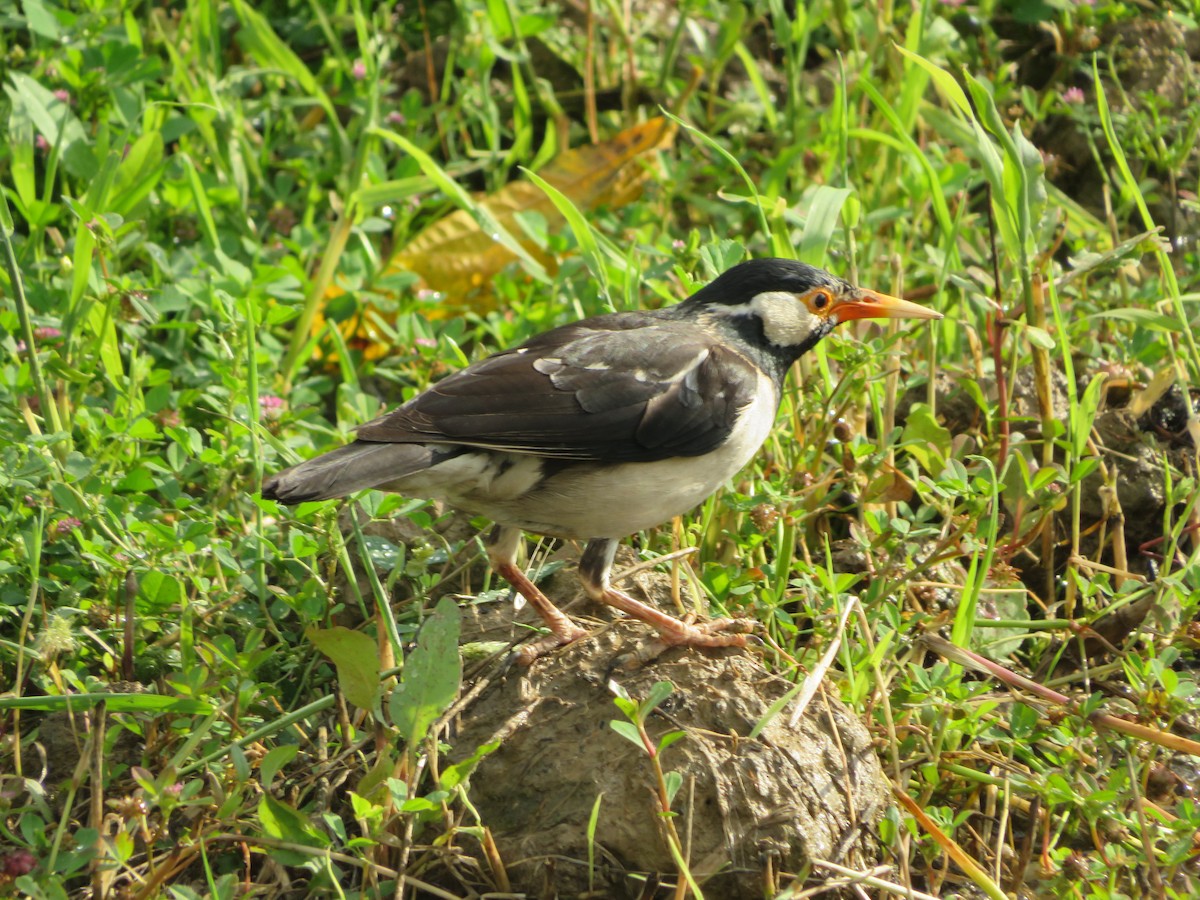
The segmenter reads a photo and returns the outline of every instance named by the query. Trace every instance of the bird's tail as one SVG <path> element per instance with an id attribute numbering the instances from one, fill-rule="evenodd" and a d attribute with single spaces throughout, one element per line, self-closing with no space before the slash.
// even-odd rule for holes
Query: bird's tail
<path id="1" fill-rule="evenodd" d="M 338 449 L 306 461 L 276 474 L 265 481 L 262 490 L 262 497 L 290 504 L 343 497 L 354 492 L 386 484 L 427 468 L 436 462 L 435 456 L 445 456 L 445 449 L 435 450 L 432 445 L 356 441 Z"/>

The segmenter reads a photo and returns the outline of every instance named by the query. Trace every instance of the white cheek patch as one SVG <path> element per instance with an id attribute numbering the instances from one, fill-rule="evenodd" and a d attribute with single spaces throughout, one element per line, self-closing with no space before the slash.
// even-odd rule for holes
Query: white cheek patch
<path id="1" fill-rule="evenodd" d="M 815 332 L 821 329 L 824 323 L 821 318 L 812 314 L 795 293 L 783 291 L 769 291 L 754 295 L 748 307 L 762 319 L 764 335 L 771 343 L 781 347 L 796 346 L 802 344 Z"/>

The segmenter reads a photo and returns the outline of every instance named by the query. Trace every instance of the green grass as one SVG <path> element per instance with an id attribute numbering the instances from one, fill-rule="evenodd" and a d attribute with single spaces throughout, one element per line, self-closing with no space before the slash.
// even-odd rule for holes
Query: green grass
<path id="1" fill-rule="evenodd" d="M 1153 382 L 1187 393 L 1200 387 L 1195 68 L 1177 103 L 1131 87 L 1131 61 L 1114 36 L 1149 13 L 1128 3 L 816 4 L 687 2 L 676 24 L 595 2 L 596 35 L 556 8 L 482 0 L 369 9 L 360 3 L 161 4 L 0 2 L 0 232 L 0 683 L 0 893 L 53 897 L 119 889 L 131 896 L 226 896 L 267 873 L 264 854 L 313 895 L 385 892 L 413 846 L 450 828 L 444 809 L 469 809 L 468 772 L 430 766 L 437 720 L 458 688 L 457 669 L 432 650 L 456 631 L 447 608 L 391 598 L 486 592 L 474 543 L 439 537 L 431 505 L 374 493 L 361 499 L 352 522 L 327 503 L 287 510 L 256 498 L 263 475 L 343 442 L 352 428 L 464 363 L 578 316 L 675 299 L 746 253 L 794 255 L 882 291 L 915 294 L 947 315 L 931 327 L 842 333 L 797 367 L 775 432 L 751 468 L 690 516 L 635 539 L 644 557 L 698 545 L 693 568 L 711 614 L 748 613 L 797 665 L 780 671 L 801 683 L 857 599 L 829 676 L 876 733 L 887 773 L 933 824 L 898 806 L 881 827 L 890 880 L 933 894 L 977 887 L 1031 896 L 1195 896 L 1195 806 L 1183 738 L 1196 737 L 1196 619 L 1200 596 L 1195 412 L 1106 454 L 1098 422 Z M 609 136 L 663 109 L 684 125 L 634 201 L 588 212 L 553 194 L 570 227 L 509 233 L 477 201 L 566 148 Z M 428 296 L 386 264 L 395 248 L 458 207 L 507 245 L 538 234 L 542 243 L 496 277 L 494 306 Z M 1070 707 L 1036 698 L 921 640 L 936 633 L 1069 696 Z M 393 351 L 380 359 L 317 320 L 352 322 L 368 303 L 387 312 Z M 43 771 L 43 728 L 71 695 L 76 761 Z M 1037 143 L 1074 128 L 1087 153 L 1050 173 Z M 335 758 L 356 794 L 318 810 L 318 780 Z M 423 537 L 403 544 L 370 535 L 366 521 L 401 516 Z M 1094 713 L 1114 713 L 1147 727 L 1139 737 L 1106 728 Z M 1175 2 L 1170 21 L 1195 29 L 1196 2 Z M 112 753 L 123 732 L 136 736 L 136 757 Z M 1130 505 L 1145 488 L 1160 498 L 1151 512 Z M 1123 468 L 1144 446 L 1151 468 Z M 1041 400 L 1061 374 L 1057 408 Z"/>

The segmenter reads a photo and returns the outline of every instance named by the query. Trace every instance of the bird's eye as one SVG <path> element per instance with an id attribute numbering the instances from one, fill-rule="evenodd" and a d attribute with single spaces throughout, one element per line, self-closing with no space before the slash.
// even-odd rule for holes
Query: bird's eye
<path id="1" fill-rule="evenodd" d="M 817 291 L 812 297 L 812 305 L 814 309 L 821 310 L 827 307 L 830 301 L 830 298 L 828 294 L 822 291 Z"/>

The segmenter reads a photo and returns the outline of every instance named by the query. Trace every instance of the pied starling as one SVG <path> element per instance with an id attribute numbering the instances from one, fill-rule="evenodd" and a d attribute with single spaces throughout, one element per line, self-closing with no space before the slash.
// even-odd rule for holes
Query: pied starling
<path id="1" fill-rule="evenodd" d="M 495 522 L 486 542 L 491 564 L 541 615 L 551 634 L 521 651 L 523 662 L 587 634 L 558 609 L 515 565 L 522 531 L 587 542 L 578 569 L 587 594 L 653 626 L 663 644 L 712 647 L 745 645 L 744 623 L 730 618 L 694 624 L 672 617 L 613 588 L 608 580 L 618 540 L 690 510 L 731 479 L 754 455 L 772 429 L 788 368 L 841 322 L 863 318 L 941 318 L 939 313 L 906 301 L 859 288 L 820 269 L 792 260 L 767 258 L 740 263 L 678 305 L 654 311 L 611 313 L 558 327 L 450 375 L 391 412 L 359 428 L 355 442 L 278 473 L 264 482 L 262 496 L 290 504 L 341 497 L 369 488 L 440 500 Z"/>

